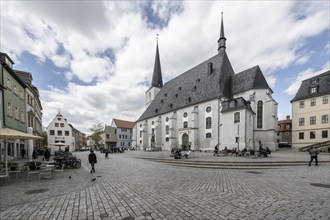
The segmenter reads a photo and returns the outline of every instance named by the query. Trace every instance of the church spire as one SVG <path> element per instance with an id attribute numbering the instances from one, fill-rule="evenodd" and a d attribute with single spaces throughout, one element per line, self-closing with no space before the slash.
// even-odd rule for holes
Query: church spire
<path id="1" fill-rule="evenodd" d="M 221 12 L 221 24 L 220 33 L 220 37 L 218 41 L 218 51 L 223 50 L 227 49 L 226 48 L 226 39 L 224 35 L 224 31 L 223 18 L 223 12 Z"/>
<path id="2" fill-rule="evenodd" d="M 158 33 L 157 36 L 157 40 L 156 53 L 154 67 L 153 75 L 152 80 L 152 87 L 156 87 L 160 88 L 163 87 L 162 76 L 160 60 L 159 56 L 158 41 Z"/>

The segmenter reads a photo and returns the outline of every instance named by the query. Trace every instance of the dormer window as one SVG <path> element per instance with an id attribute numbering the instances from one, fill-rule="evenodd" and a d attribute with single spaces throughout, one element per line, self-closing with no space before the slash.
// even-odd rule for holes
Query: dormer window
<path id="1" fill-rule="evenodd" d="M 317 85 L 318 81 L 318 79 L 314 79 L 312 80 L 311 81 L 312 86 L 313 85 Z"/>
<path id="2" fill-rule="evenodd" d="M 193 88 L 193 91 L 196 91 L 197 87 L 195 85 Z"/>
<path id="3" fill-rule="evenodd" d="M 178 89 L 180 92 L 182 88 L 180 87 Z"/>
<path id="4" fill-rule="evenodd" d="M 195 81 L 198 83 L 201 81 L 199 78 Z"/>
<path id="5" fill-rule="evenodd" d="M 310 90 L 310 94 L 314 94 L 317 93 L 317 87 L 311 87 Z"/>
<path id="6" fill-rule="evenodd" d="M 171 104 L 170 102 L 169 107 L 172 108 L 173 106 L 172 102 Z"/>
<path id="7" fill-rule="evenodd" d="M 175 94 L 175 98 L 179 97 L 178 96 L 178 94 Z"/>
<path id="8" fill-rule="evenodd" d="M 167 93 L 165 93 L 164 96 L 167 97 Z"/>

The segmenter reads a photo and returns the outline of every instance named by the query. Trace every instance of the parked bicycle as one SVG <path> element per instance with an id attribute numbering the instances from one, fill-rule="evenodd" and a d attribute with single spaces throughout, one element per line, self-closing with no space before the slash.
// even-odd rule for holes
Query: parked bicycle
<path id="1" fill-rule="evenodd" d="M 62 167 L 63 163 L 65 168 L 69 166 L 73 168 L 80 168 L 81 166 L 81 161 L 80 159 L 75 157 L 76 156 L 65 155 L 67 156 L 56 156 L 52 159 L 57 163 L 55 163 L 55 167 Z"/>

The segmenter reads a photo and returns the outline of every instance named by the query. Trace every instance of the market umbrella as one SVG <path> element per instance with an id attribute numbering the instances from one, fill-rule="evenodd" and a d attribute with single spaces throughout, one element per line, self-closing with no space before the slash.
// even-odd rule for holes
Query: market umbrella
<path id="1" fill-rule="evenodd" d="M 11 140 L 22 139 L 26 140 L 37 139 L 43 139 L 42 137 L 30 134 L 29 134 L 15 130 L 8 128 L 0 128 L 0 139 L 4 139 L 5 153 L 5 165 L 6 175 L 8 175 L 8 159 L 7 143 L 6 145 L 7 140 Z"/>

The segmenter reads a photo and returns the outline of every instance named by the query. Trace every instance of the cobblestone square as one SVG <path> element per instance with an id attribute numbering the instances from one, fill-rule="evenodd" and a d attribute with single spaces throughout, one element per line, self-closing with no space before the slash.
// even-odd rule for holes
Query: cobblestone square
<path id="1" fill-rule="evenodd" d="M 63 173 L 55 174 L 54 179 L 43 179 L 39 181 L 38 176 L 29 178 L 22 174 L 17 180 L 12 176 L 10 185 L 5 180 L 1 180 L 0 191 L 0 219 L 147 219 L 281 219 L 330 219 L 330 167 L 328 162 L 321 162 L 330 160 L 329 154 L 320 155 L 320 166 L 307 166 L 308 156 L 297 152 L 289 154 L 295 160 L 306 159 L 306 165 L 273 167 L 262 169 L 215 169 L 182 167 L 141 159 L 136 157 L 167 157 L 166 152 L 129 152 L 122 154 L 110 154 L 108 159 L 104 159 L 104 155 L 97 151 L 98 161 L 94 175 L 89 172 L 90 166 L 87 161 L 88 152 L 80 152 L 75 155 L 82 159 L 83 166 L 79 169 L 66 169 Z M 231 157 L 224 158 L 212 157 L 211 153 L 198 153 L 191 160 L 214 160 L 221 161 L 229 160 L 238 161 L 247 159 Z M 279 160 L 287 157 L 275 154 L 268 161 Z M 27 191 L 45 189 L 43 193 L 26 194 Z M 97 181 L 90 181 L 95 177 Z"/>

